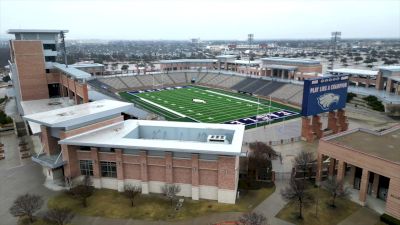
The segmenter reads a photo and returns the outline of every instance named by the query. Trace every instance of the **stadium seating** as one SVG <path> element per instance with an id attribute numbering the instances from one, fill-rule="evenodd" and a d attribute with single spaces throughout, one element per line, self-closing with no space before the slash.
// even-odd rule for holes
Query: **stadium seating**
<path id="1" fill-rule="evenodd" d="M 100 78 L 99 80 L 104 83 L 112 87 L 117 90 L 125 89 L 129 88 L 117 77 L 113 77 L 111 78 Z"/>
<path id="2" fill-rule="evenodd" d="M 143 86 L 143 84 L 138 81 L 136 77 L 137 76 L 123 76 L 119 78 L 130 88 L 139 88 Z"/>
<path id="3" fill-rule="evenodd" d="M 259 89 L 267 84 L 268 84 L 271 82 L 269 81 L 259 79 L 255 79 L 255 81 L 254 81 L 250 84 L 242 88 L 244 89 L 240 90 L 243 91 L 247 92 L 252 93 Z"/>
<path id="4" fill-rule="evenodd" d="M 172 80 L 175 84 L 182 84 L 187 83 L 187 82 L 186 78 L 185 73 L 169 73 L 168 75 Z"/>
<path id="5" fill-rule="evenodd" d="M 251 83 L 255 81 L 255 79 L 251 78 L 245 78 L 245 79 L 239 82 L 233 86 L 231 88 L 235 90 L 240 90 L 247 86 Z"/>
<path id="6" fill-rule="evenodd" d="M 221 84 L 219 83 L 224 83 L 224 82 L 232 77 L 232 76 L 220 74 L 219 74 L 217 75 L 216 75 L 214 79 L 208 81 L 207 84 L 210 85 L 214 86 L 218 86 Z"/>
<path id="7" fill-rule="evenodd" d="M 270 96 L 270 94 L 279 89 L 286 84 L 278 82 L 271 82 L 271 84 L 270 84 L 264 88 L 260 90 L 257 91 L 256 94 L 266 96 Z"/>
<path id="8" fill-rule="evenodd" d="M 151 75 L 149 76 L 154 76 L 154 77 L 157 82 L 157 84 L 171 85 L 175 83 L 174 81 L 170 79 L 170 77 L 166 74 L 157 74 L 155 75 Z"/>
<path id="9" fill-rule="evenodd" d="M 200 82 L 200 83 L 204 84 L 208 84 L 213 83 L 213 80 L 219 75 L 217 74 L 210 74 L 212 73 L 208 74 L 204 77 L 203 78 Z"/>
<path id="10" fill-rule="evenodd" d="M 230 76 L 230 78 L 222 82 L 221 82 L 218 84 L 217 85 L 224 88 L 229 88 L 229 89 L 236 85 L 237 84 L 247 78 L 239 76 Z M 228 76 L 227 74 L 226 76 Z"/>
<path id="11" fill-rule="evenodd" d="M 290 84 L 285 84 L 283 86 L 272 93 L 271 92 L 271 97 L 278 98 L 282 99 L 287 100 L 294 96 L 295 94 L 303 89 L 302 86 Z"/>
<path id="12" fill-rule="evenodd" d="M 137 76 L 137 79 L 146 87 L 152 87 L 153 85 L 153 77 L 150 75 L 141 75 Z"/>
<path id="13" fill-rule="evenodd" d="M 303 96 L 303 89 L 302 89 L 294 95 L 289 99 L 287 100 L 291 103 L 294 103 L 300 105 L 302 104 Z"/>
<path id="14" fill-rule="evenodd" d="M 266 80 L 258 78 L 253 78 L 235 75 L 230 75 L 213 72 L 172 72 L 167 74 L 144 75 L 112 77 L 106 77 L 95 79 L 88 81 L 90 85 L 113 92 L 138 89 L 153 88 L 153 85 L 159 86 L 164 85 L 168 86 L 190 84 L 193 78 L 195 79 L 197 84 L 239 91 L 243 91 L 267 97 L 269 96 L 287 102 L 300 105 L 302 101 L 303 86 L 294 84 Z"/>

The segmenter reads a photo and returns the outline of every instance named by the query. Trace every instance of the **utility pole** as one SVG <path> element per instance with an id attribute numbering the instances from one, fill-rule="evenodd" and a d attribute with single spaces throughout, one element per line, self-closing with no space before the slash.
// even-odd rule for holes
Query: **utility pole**
<path id="1" fill-rule="evenodd" d="M 66 66 L 67 67 L 68 67 L 67 58 L 66 48 L 65 41 L 65 36 L 64 31 L 60 31 L 61 45 L 61 47 L 63 52 L 64 58 L 64 63 Z"/>
<path id="2" fill-rule="evenodd" d="M 337 31 L 331 33 L 331 46 L 330 44 L 331 50 L 331 55 L 330 64 L 328 68 L 332 70 L 334 66 L 334 62 L 336 59 L 336 55 L 337 45 L 341 38 L 341 32 Z"/>

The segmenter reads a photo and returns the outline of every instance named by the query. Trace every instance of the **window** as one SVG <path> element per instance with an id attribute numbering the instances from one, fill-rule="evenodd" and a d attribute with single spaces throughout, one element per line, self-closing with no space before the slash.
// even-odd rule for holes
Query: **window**
<path id="1" fill-rule="evenodd" d="M 48 62 L 56 62 L 56 57 L 54 56 L 45 56 L 45 61 Z"/>
<path id="2" fill-rule="evenodd" d="M 114 162 L 100 162 L 101 166 L 101 176 L 104 177 L 117 177 L 116 167 L 116 163 Z"/>
<path id="3" fill-rule="evenodd" d="M 90 160 L 80 160 L 80 169 L 81 175 L 86 175 L 93 176 L 93 162 Z"/>
<path id="4" fill-rule="evenodd" d="M 79 150 L 84 151 L 89 151 L 92 149 L 88 146 L 80 146 Z"/>

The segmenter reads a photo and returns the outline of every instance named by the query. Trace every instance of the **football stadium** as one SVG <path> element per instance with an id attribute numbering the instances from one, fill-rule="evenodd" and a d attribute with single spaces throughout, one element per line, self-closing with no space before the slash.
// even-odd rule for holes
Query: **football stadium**
<path id="1" fill-rule="evenodd" d="M 177 86 L 167 88 L 120 92 L 120 96 L 125 99 L 135 103 L 147 110 L 164 117 L 168 120 L 177 121 L 190 121 L 212 123 L 244 124 L 249 128 L 259 124 L 263 124 L 286 120 L 298 117 L 299 113 L 298 109 L 275 102 L 271 100 L 262 99 L 244 94 L 232 92 L 200 86 Z"/>

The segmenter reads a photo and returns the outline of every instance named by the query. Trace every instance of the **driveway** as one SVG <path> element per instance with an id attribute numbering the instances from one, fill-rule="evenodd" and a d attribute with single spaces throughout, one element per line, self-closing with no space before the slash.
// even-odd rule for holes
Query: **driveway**
<path id="1" fill-rule="evenodd" d="M 16 146 L 16 138 L 14 134 L 0 137 L 1 141 L 5 146 L 6 159 L 0 161 L 0 217 L 1 219 L 0 224 L 9 225 L 16 224 L 17 220 L 10 214 L 8 210 L 17 196 L 27 193 L 41 195 L 45 201 L 51 196 L 56 193 L 46 189 L 43 185 L 45 179 L 40 165 L 34 163 L 29 159 L 20 160 L 18 150 Z"/>

